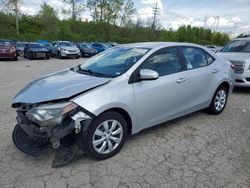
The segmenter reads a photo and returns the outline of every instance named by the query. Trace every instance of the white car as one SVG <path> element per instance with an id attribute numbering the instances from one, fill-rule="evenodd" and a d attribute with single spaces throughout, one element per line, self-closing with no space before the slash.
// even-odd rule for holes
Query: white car
<path id="1" fill-rule="evenodd" d="M 228 43 L 218 54 L 227 60 L 229 60 L 235 67 L 236 78 L 235 82 L 235 86 L 248 87 L 250 87 L 250 36 L 248 36 L 241 38 L 237 38 Z"/>
<path id="2" fill-rule="evenodd" d="M 54 41 L 56 42 L 52 42 L 51 53 L 51 54 L 53 57 L 56 56 L 61 59 L 64 58 L 79 58 L 81 55 L 80 49 L 73 43 L 68 41 Z"/>

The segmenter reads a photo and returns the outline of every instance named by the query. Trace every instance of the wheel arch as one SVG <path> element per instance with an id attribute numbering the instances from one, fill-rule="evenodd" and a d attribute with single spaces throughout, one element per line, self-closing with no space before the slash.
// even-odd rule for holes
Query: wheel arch
<path id="1" fill-rule="evenodd" d="M 128 130 L 128 135 L 131 135 L 132 133 L 132 120 L 128 112 L 122 108 L 118 107 L 114 107 L 109 109 L 108 109 L 102 112 L 100 115 L 104 113 L 109 111 L 113 111 L 118 113 L 122 115 L 124 118 L 126 122 L 128 127 L 127 126 Z"/>
<path id="2" fill-rule="evenodd" d="M 221 86 L 227 87 L 226 88 L 229 93 L 231 89 L 231 88 L 229 83 L 227 81 L 223 81 L 217 88 Z"/>

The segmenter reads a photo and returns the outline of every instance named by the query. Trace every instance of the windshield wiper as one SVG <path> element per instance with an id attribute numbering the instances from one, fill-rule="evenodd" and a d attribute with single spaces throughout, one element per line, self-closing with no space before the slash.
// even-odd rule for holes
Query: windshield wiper
<path id="1" fill-rule="evenodd" d="M 77 68 L 79 69 L 77 71 L 81 73 L 81 72 L 91 74 L 89 75 L 94 75 L 99 77 L 103 77 L 104 75 L 100 73 L 92 71 L 93 70 L 87 69 L 82 69 L 80 66 L 80 64 Z"/>

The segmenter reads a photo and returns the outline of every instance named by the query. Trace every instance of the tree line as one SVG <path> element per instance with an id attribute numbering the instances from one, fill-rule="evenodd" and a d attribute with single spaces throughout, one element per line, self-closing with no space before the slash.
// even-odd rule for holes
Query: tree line
<path id="1" fill-rule="evenodd" d="M 54 8 L 45 3 L 42 4 L 39 13 L 33 16 L 22 14 L 21 15 L 17 9 L 17 3 L 20 3 L 20 0 L 8 0 L 12 3 L 8 4 L 8 9 L 0 12 L 0 38 L 14 39 L 24 41 L 35 41 L 39 39 L 52 40 L 88 41 L 115 42 L 121 43 L 138 42 L 161 41 L 184 42 L 190 42 L 205 45 L 213 44 L 216 45 L 223 45 L 229 41 L 230 39 L 227 34 L 218 32 L 213 32 L 209 29 L 205 29 L 201 27 L 182 26 L 177 30 L 166 30 L 160 26 L 152 27 L 152 23 L 145 22 L 139 18 L 135 19 L 136 9 L 132 0 L 63 0 L 66 4 L 70 5 L 68 9 L 63 9 L 62 12 L 70 15 L 70 19 L 59 19 L 58 14 Z M 81 13 L 87 9 L 91 12 L 92 21 L 81 20 Z"/>

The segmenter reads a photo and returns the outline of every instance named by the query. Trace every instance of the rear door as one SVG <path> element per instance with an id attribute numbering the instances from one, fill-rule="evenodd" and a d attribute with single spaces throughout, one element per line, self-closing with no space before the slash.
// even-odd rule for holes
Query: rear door
<path id="1" fill-rule="evenodd" d="M 214 58 L 204 50 L 200 48 L 196 47 L 181 47 L 181 51 L 184 58 L 184 61 L 186 65 L 185 77 L 187 80 L 187 90 L 186 94 L 187 104 L 187 109 L 189 112 L 199 110 L 208 106 L 211 98 L 213 95 L 215 87 L 216 89 L 217 82 L 216 75 L 222 70 L 219 70 L 216 62 Z"/>
<path id="2" fill-rule="evenodd" d="M 136 103 L 135 105 L 136 107 L 138 130 L 146 128 L 152 126 L 181 115 L 185 112 L 186 106 L 186 83 L 182 75 L 182 68 L 177 48 L 166 48 L 158 51 L 153 54 L 139 67 L 138 72 L 142 69 L 148 69 L 156 71 L 159 75 L 159 78 L 157 80 L 143 81 L 133 83 L 133 87 L 135 95 Z"/>

